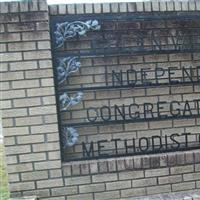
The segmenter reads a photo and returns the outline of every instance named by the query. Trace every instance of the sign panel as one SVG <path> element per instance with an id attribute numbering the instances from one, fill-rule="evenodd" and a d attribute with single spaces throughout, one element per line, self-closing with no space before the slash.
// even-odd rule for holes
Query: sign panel
<path id="1" fill-rule="evenodd" d="M 193 53 L 200 51 L 200 24 L 197 13 L 169 13 L 163 14 L 159 13 L 153 14 L 122 14 L 86 15 L 52 16 L 51 21 L 51 32 L 54 62 L 54 66 L 61 142 L 64 160 L 90 159 L 152 153 L 200 148 L 200 133 L 187 132 L 185 127 L 173 132 L 173 124 L 178 120 L 194 119 L 200 115 L 200 98 L 194 92 L 194 86 L 200 84 L 200 64 L 193 62 Z M 163 123 L 164 127 L 152 127 L 152 123 Z M 190 91 L 184 93 L 184 89 L 189 87 Z M 165 124 L 172 124 L 165 128 Z"/>

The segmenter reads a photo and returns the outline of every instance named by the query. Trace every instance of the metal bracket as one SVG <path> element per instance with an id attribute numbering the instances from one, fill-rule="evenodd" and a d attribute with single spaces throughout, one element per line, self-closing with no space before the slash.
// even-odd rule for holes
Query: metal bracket
<path id="1" fill-rule="evenodd" d="M 61 111 L 65 111 L 71 106 L 73 106 L 81 102 L 83 97 L 83 92 L 78 92 L 72 97 L 70 97 L 66 92 L 64 93 L 63 94 L 59 96 L 60 109 Z"/>
<path id="2" fill-rule="evenodd" d="M 76 72 L 80 69 L 81 65 L 81 64 L 78 60 L 77 62 L 77 57 L 68 57 L 66 58 L 58 59 L 59 63 L 57 69 L 57 77 L 58 83 L 59 85 L 65 81 L 70 74 Z"/>
<path id="3" fill-rule="evenodd" d="M 68 147 L 71 147 L 75 145 L 78 140 L 79 134 L 78 134 L 76 129 L 72 127 L 68 127 L 64 126 L 66 127 L 62 127 L 61 134 L 62 140 L 61 140 L 63 145 L 62 145 L 64 149 Z"/>
<path id="4" fill-rule="evenodd" d="M 96 20 L 89 20 L 85 22 L 77 21 L 71 22 L 57 23 L 56 26 L 56 31 L 54 32 L 57 46 L 57 48 L 61 47 L 68 38 L 72 38 L 76 36 L 77 35 L 81 36 L 86 35 L 86 31 L 87 32 L 90 30 L 99 30 L 101 26 L 100 26 L 98 21 Z"/>

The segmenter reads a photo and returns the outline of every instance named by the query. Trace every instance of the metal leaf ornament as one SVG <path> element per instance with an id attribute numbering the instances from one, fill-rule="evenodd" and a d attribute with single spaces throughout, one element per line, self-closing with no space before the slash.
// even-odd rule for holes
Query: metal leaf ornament
<path id="1" fill-rule="evenodd" d="M 57 46 L 57 48 L 61 47 L 68 38 L 72 38 L 76 36 L 77 35 L 81 36 L 86 35 L 86 32 L 90 30 L 99 30 L 101 26 L 100 26 L 98 21 L 96 20 L 89 20 L 85 22 L 77 21 L 71 22 L 57 23 L 56 26 L 56 31 L 54 32 Z"/>
<path id="2" fill-rule="evenodd" d="M 71 106 L 73 106 L 81 102 L 83 97 L 83 92 L 78 92 L 72 97 L 70 97 L 66 92 L 62 94 L 62 96 L 61 94 L 59 98 L 60 106 L 61 111 L 65 111 Z"/>
<path id="3" fill-rule="evenodd" d="M 62 136 L 62 141 L 63 147 L 64 149 L 68 147 L 73 147 L 71 146 L 75 145 L 78 140 L 79 135 L 76 129 L 72 127 L 63 127 L 62 130 L 61 134 Z"/>
<path id="4" fill-rule="evenodd" d="M 77 62 L 77 57 L 68 57 L 66 58 L 58 59 L 59 63 L 57 69 L 57 76 L 58 84 L 60 84 L 64 82 L 70 74 L 76 72 L 80 69 L 81 65 L 81 64 L 78 60 Z"/>

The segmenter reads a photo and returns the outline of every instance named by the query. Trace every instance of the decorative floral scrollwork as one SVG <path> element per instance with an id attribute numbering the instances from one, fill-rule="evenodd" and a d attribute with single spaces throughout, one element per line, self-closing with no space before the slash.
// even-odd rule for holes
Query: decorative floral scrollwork
<path id="1" fill-rule="evenodd" d="M 78 71 L 81 66 L 81 64 L 78 60 L 77 62 L 77 57 L 66 57 L 68 58 L 63 58 L 58 60 L 59 62 L 57 69 L 57 76 L 58 84 L 60 84 L 64 82 L 69 75 L 70 74 Z"/>
<path id="2" fill-rule="evenodd" d="M 78 140 L 79 135 L 76 129 L 72 127 L 62 127 L 61 133 L 62 137 L 62 145 L 64 149 L 68 147 L 73 147 L 71 146 L 75 145 Z"/>
<path id="3" fill-rule="evenodd" d="M 71 106 L 73 106 L 81 102 L 83 97 L 83 92 L 78 92 L 72 97 L 70 97 L 66 92 L 64 93 L 61 95 L 60 95 L 59 99 L 60 107 L 61 111 L 65 111 L 66 110 Z"/>
<path id="4" fill-rule="evenodd" d="M 56 26 L 56 31 L 54 32 L 57 46 L 57 48 L 61 47 L 68 38 L 72 38 L 76 36 L 77 35 L 81 36 L 85 35 L 87 31 L 92 30 L 99 30 L 101 26 L 100 26 L 98 21 L 96 20 L 89 20 L 85 22 L 77 21 L 71 22 L 57 23 Z"/>

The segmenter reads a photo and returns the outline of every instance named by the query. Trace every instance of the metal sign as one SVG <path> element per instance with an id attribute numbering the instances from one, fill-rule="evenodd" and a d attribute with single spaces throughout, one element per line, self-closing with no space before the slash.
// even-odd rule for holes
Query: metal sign
<path id="1" fill-rule="evenodd" d="M 97 101 L 91 105 L 85 103 L 85 99 L 92 91 L 95 97 L 99 91 L 118 91 L 122 93 L 128 90 L 147 88 L 199 84 L 200 80 L 200 66 L 184 66 L 181 68 L 174 66 L 157 66 L 155 61 L 155 66 L 151 66 L 137 67 L 131 64 L 124 66 L 122 61 L 115 59 L 126 56 L 130 59 L 136 56 L 161 54 L 168 55 L 173 53 L 194 52 L 199 52 L 200 48 L 199 36 L 200 30 L 199 13 L 191 12 L 169 13 L 153 13 L 149 15 L 133 14 L 80 15 L 60 16 L 51 16 L 51 33 L 54 63 L 55 80 L 61 141 L 61 145 L 63 150 L 63 160 L 90 159 L 95 158 L 152 153 L 199 148 L 199 133 L 177 133 L 161 136 L 157 135 L 150 137 L 135 137 L 124 139 L 118 138 L 94 140 L 88 139 L 87 134 L 80 134 L 78 130 L 82 127 L 97 127 L 102 126 L 161 120 L 180 119 L 194 118 L 200 115 L 199 98 L 183 101 L 162 101 L 137 103 L 135 102 L 116 104 L 107 97 L 108 103 L 103 102 L 98 105 Z M 85 60 L 89 62 L 88 67 L 81 65 Z M 101 60 L 107 60 L 108 64 Z M 97 67 L 101 65 L 101 69 Z"/>

